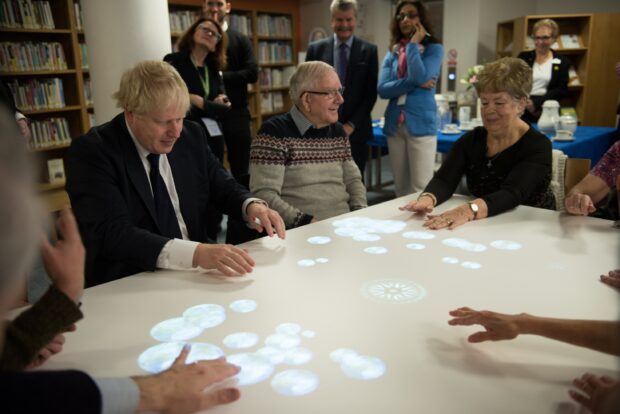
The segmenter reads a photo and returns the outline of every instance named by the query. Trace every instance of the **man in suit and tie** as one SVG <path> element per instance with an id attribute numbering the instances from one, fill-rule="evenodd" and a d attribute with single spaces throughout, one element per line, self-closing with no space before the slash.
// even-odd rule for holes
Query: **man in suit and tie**
<path id="1" fill-rule="evenodd" d="M 366 142 L 372 139 L 372 127 L 371 112 L 377 98 L 378 63 L 377 46 L 354 36 L 357 16 L 357 0 L 333 0 L 330 7 L 331 15 L 331 25 L 334 35 L 325 39 L 314 42 L 309 45 L 306 56 L 306 61 L 319 60 L 332 65 L 336 70 L 344 87 L 344 103 L 339 110 L 339 122 L 342 123 L 349 137 L 353 159 L 363 175 L 367 156 L 367 149 Z"/>
<path id="2" fill-rule="evenodd" d="M 91 286 L 143 271 L 152 271 L 158 268 L 197 268 L 216 269 L 228 276 L 250 272 L 255 263 L 245 251 L 234 246 L 210 244 L 206 233 L 207 205 L 210 200 L 223 212 L 239 219 L 244 219 L 258 230 L 284 238 L 284 224 L 278 213 L 268 208 L 265 202 L 255 198 L 229 175 L 209 149 L 204 131 L 197 123 L 183 120 L 189 107 L 189 94 L 185 83 L 173 67 L 162 61 L 144 61 L 125 72 L 115 97 L 123 112 L 107 123 L 91 129 L 87 134 L 74 140 L 68 154 L 67 188 L 87 250 L 86 273 L 87 285 Z"/>

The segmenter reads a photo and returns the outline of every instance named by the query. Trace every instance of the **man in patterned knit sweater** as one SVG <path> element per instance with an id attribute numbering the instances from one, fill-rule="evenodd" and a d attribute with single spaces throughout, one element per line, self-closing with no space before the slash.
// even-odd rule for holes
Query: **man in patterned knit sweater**
<path id="1" fill-rule="evenodd" d="M 252 144 L 250 160 L 250 189 L 256 196 L 264 200 L 282 216 L 288 229 L 367 207 L 366 191 L 361 179 L 360 171 L 352 159 L 349 141 L 342 124 L 338 123 L 338 110 L 343 102 L 341 83 L 333 67 L 323 62 L 315 61 L 300 64 L 290 81 L 290 95 L 294 105 L 288 113 L 271 118 L 263 124 Z"/>

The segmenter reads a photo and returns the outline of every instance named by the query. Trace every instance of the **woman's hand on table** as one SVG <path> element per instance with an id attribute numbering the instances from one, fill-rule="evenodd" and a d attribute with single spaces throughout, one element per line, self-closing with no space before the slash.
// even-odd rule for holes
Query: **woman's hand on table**
<path id="1" fill-rule="evenodd" d="M 433 211 L 435 200 L 431 197 L 427 195 L 422 195 L 416 200 L 412 201 L 407 204 L 403 206 L 399 207 L 399 210 L 404 211 L 408 211 L 417 214 L 427 214 Z"/>
<path id="2" fill-rule="evenodd" d="M 577 215 L 586 216 L 596 211 L 594 204 L 590 196 L 586 194 L 572 193 L 567 196 L 564 201 L 565 207 L 568 213 L 573 215 Z"/>
<path id="3" fill-rule="evenodd" d="M 429 214 L 427 220 L 424 224 L 424 227 L 435 230 L 441 229 L 446 227 L 451 230 L 474 219 L 474 214 L 471 210 L 468 205 L 463 205 L 439 214 Z"/>
<path id="4" fill-rule="evenodd" d="M 521 333 L 520 324 L 521 315 L 511 315 L 498 313 L 490 311 L 479 311 L 466 307 L 462 307 L 448 312 L 454 318 L 449 320 L 448 324 L 454 326 L 462 326 L 481 325 L 485 329 L 468 336 L 468 342 L 477 343 L 490 340 L 493 341 L 514 339 Z"/>

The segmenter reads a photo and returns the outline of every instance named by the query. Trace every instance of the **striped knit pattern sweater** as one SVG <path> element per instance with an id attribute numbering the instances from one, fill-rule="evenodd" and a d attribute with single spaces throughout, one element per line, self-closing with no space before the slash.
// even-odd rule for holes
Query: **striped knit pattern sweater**
<path id="1" fill-rule="evenodd" d="M 313 218 L 321 220 L 362 208 L 367 206 L 366 191 L 358 168 L 352 159 L 349 141 L 341 124 L 337 123 L 320 129 L 310 127 L 302 136 L 290 113 L 268 119 L 262 126 L 252 144 L 250 162 L 250 189 L 258 197 L 268 202 L 270 207 L 278 211 L 285 221 L 288 229 L 309 223 Z"/>

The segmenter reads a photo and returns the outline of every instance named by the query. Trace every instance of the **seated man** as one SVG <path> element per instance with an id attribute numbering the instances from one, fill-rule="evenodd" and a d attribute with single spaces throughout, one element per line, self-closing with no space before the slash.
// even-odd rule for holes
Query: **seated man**
<path id="1" fill-rule="evenodd" d="M 227 363 L 224 359 L 185 364 L 189 348 L 183 350 L 170 369 L 156 375 L 116 378 L 94 378 L 83 372 L 74 370 L 56 371 L 18 372 L 35 356 L 37 348 L 82 316 L 78 305 L 84 283 L 84 250 L 74 217 L 66 208 L 59 218 L 59 233 L 64 237 L 53 246 L 44 240 L 41 253 L 54 284 L 53 288 L 36 304 L 11 323 L 7 323 L 9 335 L 5 336 L 4 325 L 0 331 L 0 346 L 2 358 L 9 357 L 6 353 L 11 353 L 11 366 L 3 365 L 0 371 L 0 406 L 4 412 L 35 413 L 47 412 L 80 413 L 116 412 L 121 413 L 152 411 L 187 413 L 234 401 L 239 398 L 239 390 L 233 387 L 202 393 L 211 385 L 239 372 L 239 368 Z M 31 266 L 36 253 L 37 244 L 41 239 L 41 209 L 34 193 L 33 172 L 15 123 L 6 112 L 0 111 L 0 207 L 0 317 L 4 318 L 27 269 Z"/>
<path id="2" fill-rule="evenodd" d="M 86 135 L 73 140 L 68 156 L 67 187 L 87 251 L 86 274 L 87 285 L 91 286 L 140 272 L 160 268 L 216 268 L 227 276 L 251 272 L 254 262 L 245 251 L 230 245 L 207 244 L 207 209 L 210 200 L 222 211 L 235 218 L 244 218 L 259 231 L 265 230 L 271 237 L 275 233 L 284 239 L 284 225 L 279 215 L 267 207 L 265 202 L 255 198 L 233 179 L 210 151 L 203 128 L 191 121 L 183 121 L 190 104 L 187 86 L 174 68 L 165 62 L 147 61 L 138 64 L 123 74 L 119 91 L 114 94 L 123 112 L 107 123 L 91 129 Z"/>
<path id="3" fill-rule="evenodd" d="M 288 228 L 292 228 L 366 207 L 366 191 L 361 179 L 360 171 L 352 159 L 349 141 L 342 124 L 338 123 L 338 111 L 343 102 L 341 82 L 332 66 L 322 62 L 314 61 L 300 64 L 290 80 L 290 95 L 294 105 L 289 113 L 271 118 L 263 124 L 252 144 L 250 162 L 250 189 L 259 197 L 267 201 L 282 217 Z"/>

